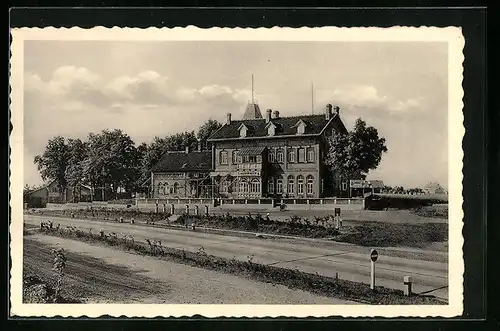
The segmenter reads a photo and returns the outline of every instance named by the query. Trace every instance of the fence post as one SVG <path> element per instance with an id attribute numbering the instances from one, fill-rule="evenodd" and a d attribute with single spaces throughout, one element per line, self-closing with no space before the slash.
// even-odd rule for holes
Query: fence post
<path id="1" fill-rule="evenodd" d="M 411 276 L 404 276 L 404 295 L 407 296 L 411 296 L 412 294 L 412 283 Z"/>
<path id="2" fill-rule="evenodd" d="M 186 205 L 185 210 L 186 214 L 189 215 L 189 205 Z"/>
<path id="3" fill-rule="evenodd" d="M 195 207 L 195 215 L 198 216 L 199 214 L 199 206 L 197 205 L 195 205 L 194 209 Z"/>
<path id="4" fill-rule="evenodd" d="M 158 200 L 156 200 L 155 207 L 155 213 L 158 213 L 159 212 L 159 208 L 158 204 L 159 204 Z"/>
<path id="5" fill-rule="evenodd" d="M 171 204 L 171 209 L 170 213 L 173 215 L 174 215 L 175 209 L 175 205 L 173 204 Z"/>
<path id="6" fill-rule="evenodd" d="M 208 216 L 209 216 L 209 206 L 207 205 L 205 205 L 205 215 Z"/>
<path id="7" fill-rule="evenodd" d="M 162 208 L 163 213 L 167 212 L 166 211 L 166 203 L 163 203 Z"/>

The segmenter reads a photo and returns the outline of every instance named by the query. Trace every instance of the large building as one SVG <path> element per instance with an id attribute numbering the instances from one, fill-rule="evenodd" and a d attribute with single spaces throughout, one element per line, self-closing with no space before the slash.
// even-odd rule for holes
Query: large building
<path id="1" fill-rule="evenodd" d="M 328 104 L 323 114 L 282 117 L 278 111 L 267 110 L 263 117 L 257 104 L 251 103 L 247 107 L 242 120 L 234 120 L 229 112 L 223 126 L 207 140 L 212 144 L 212 166 L 213 170 L 210 174 L 216 189 L 215 195 L 220 197 L 237 198 L 281 197 L 298 198 L 316 198 L 337 195 L 341 189 L 339 183 L 332 179 L 323 162 L 327 150 L 326 139 L 335 131 L 343 133 L 347 131 L 340 117 L 340 109 Z"/>
<path id="2" fill-rule="evenodd" d="M 154 198 L 190 198 L 213 197 L 213 190 L 211 184 L 210 172 L 213 170 L 212 165 L 212 156 L 211 151 L 203 151 L 199 148 L 198 150 L 191 151 L 186 147 L 185 151 L 167 151 L 154 166 L 151 171 L 151 196 Z"/>

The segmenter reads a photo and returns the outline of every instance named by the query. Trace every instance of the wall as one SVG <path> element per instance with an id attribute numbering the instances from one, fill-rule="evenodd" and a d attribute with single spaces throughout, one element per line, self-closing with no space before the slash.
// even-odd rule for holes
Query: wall
<path id="1" fill-rule="evenodd" d="M 201 172 L 185 173 L 179 172 L 181 173 L 153 173 L 153 183 L 154 187 L 153 196 L 155 198 L 175 198 L 196 197 L 196 193 L 193 194 L 190 185 L 190 179 L 203 178 L 210 174 L 207 172 Z M 158 188 L 160 183 L 164 184 L 167 183 L 166 190 L 166 194 L 159 193 Z M 190 174 L 192 176 L 199 176 L 197 177 L 189 178 Z M 177 182 L 177 188 L 175 191 L 174 188 Z M 169 189 L 172 188 L 172 191 Z M 196 185 L 195 188 L 196 191 Z"/>

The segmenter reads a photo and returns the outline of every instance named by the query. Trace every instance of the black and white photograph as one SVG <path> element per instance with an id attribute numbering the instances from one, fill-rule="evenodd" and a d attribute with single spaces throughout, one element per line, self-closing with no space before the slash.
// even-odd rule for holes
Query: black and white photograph
<path id="1" fill-rule="evenodd" d="M 247 29 L 200 29 L 192 27 L 175 29 L 13 29 L 11 66 L 12 148 L 11 163 L 12 253 L 11 288 L 12 312 L 19 316 L 181 316 L 199 314 L 205 316 L 459 316 L 463 310 L 462 201 L 462 69 L 464 40 L 459 28 L 379 28 Z"/>

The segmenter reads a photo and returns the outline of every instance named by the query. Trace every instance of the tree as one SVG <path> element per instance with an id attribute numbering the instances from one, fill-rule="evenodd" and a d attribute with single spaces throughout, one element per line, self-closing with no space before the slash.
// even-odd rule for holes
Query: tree
<path id="1" fill-rule="evenodd" d="M 66 171 L 69 160 L 69 149 L 64 137 L 58 136 L 50 140 L 47 145 L 43 154 L 35 156 L 34 163 L 37 164 L 38 170 L 43 180 L 57 180 L 57 186 L 61 194 L 67 188 Z"/>
<path id="2" fill-rule="evenodd" d="M 87 156 L 87 144 L 79 139 L 73 139 L 69 138 L 67 142 L 69 156 L 68 161 L 68 165 L 65 172 L 65 176 L 69 187 L 72 189 L 72 194 L 74 200 L 77 194 L 77 193 L 81 193 L 81 186 L 84 180 L 84 161 Z"/>
<path id="3" fill-rule="evenodd" d="M 216 120 L 210 119 L 207 121 L 202 125 L 200 127 L 197 134 L 197 138 L 203 149 L 208 149 L 209 145 L 207 141 L 210 136 L 222 126 L 222 124 Z"/>
<path id="4" fill-rule="evenodd" d="M 364 121 L 358 118 L 353 129 L 346 134 L 335 131 L 332 136 L 327 138 L 327 142 L 329 149 L 325 159 L 325 163 L 336 178 L 351 179 L 365 179 L 369 171 L 375 169 L 379 165 L 383 153 L 387 152 L 387 148 L 385 144 L 385 138 L 379 137 L 377 129 L 371 126 L 367 126 Z"/>
<path id="5" fill-rule="evenodd" d="M 88 152 L 84 162 L 84 174 L 94 189 L 100 187 L 104 193 L 107 189 L 113 192 L 116 198 L 118 187 L 122 187 L 126 189 L 131 189 L 137 179 L 136 171 L 137 167 L 137 152 L 135 144 L 131 138 L 120 130 L 116 129 L 114 130 L 104 130 L 98 134 L 89 133 L 88 140 Z"/>

